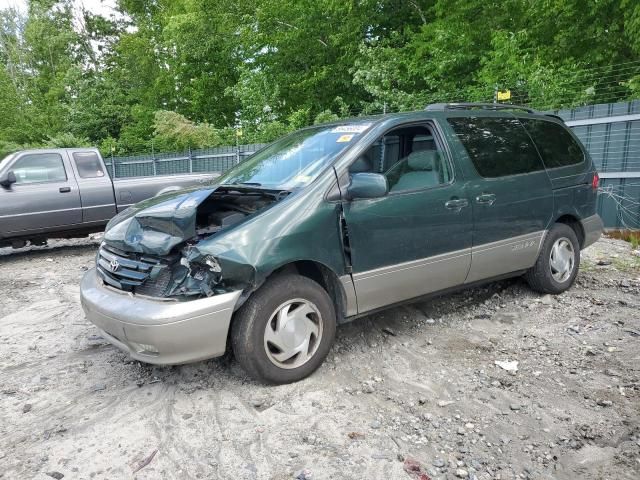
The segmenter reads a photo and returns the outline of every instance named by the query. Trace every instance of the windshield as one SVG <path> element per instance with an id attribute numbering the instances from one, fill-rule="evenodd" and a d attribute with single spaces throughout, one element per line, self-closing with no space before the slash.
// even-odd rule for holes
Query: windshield
<path id="1" fill-rule="evenodd" d="M 371 124 L 367 123 L 351 123 L 347 124 L 316 127 L 295 132 L 277 141 L 234 167 L 217 180 L 223 185 L 244 185 L 282 190 L 290 190 L 305 186 L 314 180 L 335 158 L 342 151 L 356 140 Z"/>

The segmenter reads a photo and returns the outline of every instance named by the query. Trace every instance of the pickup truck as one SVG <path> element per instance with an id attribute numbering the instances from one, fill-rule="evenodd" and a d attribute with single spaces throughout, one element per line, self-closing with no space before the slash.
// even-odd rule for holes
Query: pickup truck
<path id="1" fill-rule="evenodd" d="M 45 244 L 48 238 L 65 238 L 78 237 L 103 230 L 108 221 L 119 212 L 142 200 L 193 185 L 203 185 L 218 177 L 217 173 L 179 175 L 112 179 L 98 150 L 91 148 L 60 148 L 18 151 L 0 160 L 0 247 L 11 246 L 18 248 L 25 246 L 28 242 L 35 245 Z"/>

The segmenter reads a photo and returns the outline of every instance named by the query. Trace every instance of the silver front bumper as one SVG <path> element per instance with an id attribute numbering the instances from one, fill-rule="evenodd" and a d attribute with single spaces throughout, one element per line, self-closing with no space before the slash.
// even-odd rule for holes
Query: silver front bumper
<path id="1" fill-rule="evenodd" d="M 175 301 L 157 300 L 147 297 L 141 297 L 109 287 L 105 287 L 97 275 L 95 269 L 91 269 L 84 276 L 81 283 L 81 303 L 88 320 L 97 326 L 108 341 L 140 361 L 156 364 L 179 364 L 197 361 L 222 355 L 225 351 L 228 331 L 234 309 L 242 291 L 236 291 L 207 298 L 181 302 Z"/>

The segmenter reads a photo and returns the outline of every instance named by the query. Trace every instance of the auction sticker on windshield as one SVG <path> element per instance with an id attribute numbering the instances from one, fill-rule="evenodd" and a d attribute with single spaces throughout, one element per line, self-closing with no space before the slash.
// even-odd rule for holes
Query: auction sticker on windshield
<path id="1" fill-rule="evenodd" d="M 351 134 L 349 135 L 342 135 L 337 139 L 337 143 L 341 143 L 348 142 L 352 140 L 354 136 L 355 135 Z"/>
<path id="2" fill-rule="evenodd" d="M 357 134 L 363 132 L 369 128 L 371 124 L 367 123 L 368 124 L 346 125 L 341 125 L 334 128 L 330 133 L 350 133 Z"/>

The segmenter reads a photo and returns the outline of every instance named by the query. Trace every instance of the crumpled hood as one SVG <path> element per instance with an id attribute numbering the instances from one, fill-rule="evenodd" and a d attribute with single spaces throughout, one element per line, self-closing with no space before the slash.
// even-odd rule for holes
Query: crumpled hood
<path id="1" fill-rule="evenodd" d="M 107 226 L 104 238 L 109 245 L 123 250 L 162 256 L 167 255 L 176 245 L 196 236 L 196 215 L 198 206 L 203 202 L 215 191 L 216 187 L 201 189 L 191 189 L 174 192 L 149 199 L 127 209 L 113 218 Z"/>

